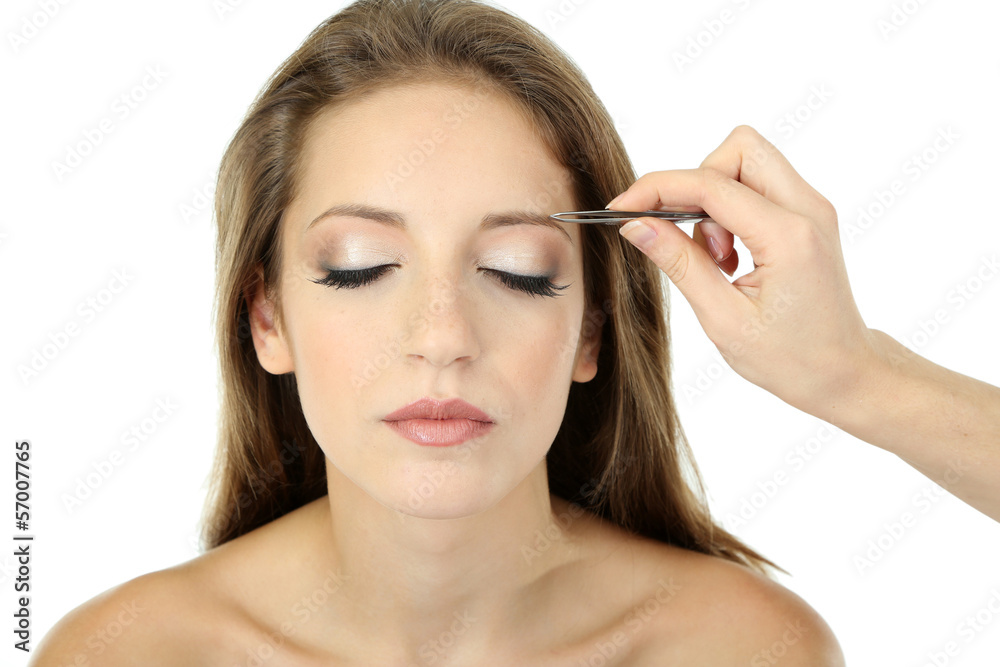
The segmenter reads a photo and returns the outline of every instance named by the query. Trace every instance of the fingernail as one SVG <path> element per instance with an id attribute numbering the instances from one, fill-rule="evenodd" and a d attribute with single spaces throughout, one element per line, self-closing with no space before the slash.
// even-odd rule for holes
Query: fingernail
<path id="1" fill-rule="evenodd" d="M 716 261 L 721 261 L 724 259 L 723 255 L 722 250 L 717 241 L 712 237 L 708 235 L 707 241 L 713 255 Z"/>
<path id="2" fill-rule="evenodd" d="M 624 193 L 622 193 L 615 198 L 609 203 L 606 205 L 605 209 L 608 209 L 620 200 L 624 195 Z"/>
<path id="3" fill-rule="evenodd" d="M 619 229 L 619 233 L 640 250 L 645 251 L 656 237 L 657 235 L 655 230 L 645 223 L 639 220 L 632 220 L 624 225 Z"/>

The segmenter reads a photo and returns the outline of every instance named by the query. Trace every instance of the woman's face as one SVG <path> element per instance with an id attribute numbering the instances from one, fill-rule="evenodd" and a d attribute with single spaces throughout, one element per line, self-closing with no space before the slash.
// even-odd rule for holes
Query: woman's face
<path id="1" fill-rule="evenodd" d="M 433 84 L 388 89 L 319 116 L 306 135 L 298 194 L 282 218 L 283 268 L 280 285 L 284 330 L 277 330 L 261 292 L 254 303 L 254 339 L 261 364 L 272 373 L 294 372 L 306 421 L 331 465 L 383 505 L 408 514 L 433 518 L 464 517 L 490 508 L 542 463 L 563 419 L 571 381 L 588 382 L 596 374 L 597 334 L 589 347 L 583 339 L 584 305 L 581 241 L 578 225 L 546 221 L 549 213 L 574 209 L 568 171 L 553 161 L 525 121 L 503 99 L 475 89 Z M 495 425 L 485 434 L 450 447 L 423 446 L 403 437 L 383 421 L 388 414 L 422 397 L 463 399 L 489 414 Z M 360 206 L 383 211 L 382 222 L 363 213 Z M 367 274 L 330 274 L 331 270 L 348 272 L 387 266 Z"/>

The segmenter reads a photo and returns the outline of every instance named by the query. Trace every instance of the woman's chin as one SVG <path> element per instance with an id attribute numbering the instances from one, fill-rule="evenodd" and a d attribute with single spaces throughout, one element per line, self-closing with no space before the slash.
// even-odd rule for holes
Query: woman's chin
<path id="1" fill-rule="evenodd" d="M 475 515 L 488 509 L 497 503 L 503 495 L 496 492 L 493 484 L 475 475 L 468 475 L 469 471 L 448 475 L 440 471 L 429 471 L 401 480 L 388 506 L 400 513 L 416 517 L 432 519 L 456 519 Z"/>

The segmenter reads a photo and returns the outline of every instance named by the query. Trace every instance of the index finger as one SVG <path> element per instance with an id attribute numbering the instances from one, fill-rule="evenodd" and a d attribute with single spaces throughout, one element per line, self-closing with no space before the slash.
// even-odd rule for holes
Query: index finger
<path id="1" fill-rule="evenodd" d="M 709 214 L 714 221 L 740 238 L 753 257 L 755 264 L 765 266 L 771 263 L 770 253 L 781 247 L 789 237 L 789 230 L 800 223 L 801 215 L 776 204 L 747 186 L 715 169 L 702 167 L 694 169 L 680 169 L 651 172 L 642 176 L 618 198 L 611 210 L 654 210 L 656 206 L 697 206 Z"/>
<path id="2" fill-rule="evenodd" d="M 741 182 L 767 199 L 792 211 L 808 216 L 815 212 L 818 205 L 829 205 L 828 200 L 806 182 L 785 157 L 773 144 L 748 125 L 740 125 L 733 129 L 724 141 L 703 160 L 700 166 L 714 168 L 736 181 Z"/>

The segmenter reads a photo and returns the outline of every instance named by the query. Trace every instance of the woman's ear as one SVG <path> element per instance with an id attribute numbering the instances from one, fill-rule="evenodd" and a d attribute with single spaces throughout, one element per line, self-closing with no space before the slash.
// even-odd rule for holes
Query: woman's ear
<path id="1" fill-rule="evenodd" d="M 603 326 L 603 321 L 597 323 L 585 313 L 575 359 L 575 365 L 572 380 L 578 382 L 588 382 L 596 376 L 597 370 L 597 361 L 600 349 Z"/>
<path id="2" fill-rule="evenodd" d="M 262 280 L 257 283 L 256 292 L 249 306 L 249 315 L 250 325 L 254 346 L 261 366 L 268 372 L 275 375 L 285 374 L 294 371 L 294 363 L 283 333 L 276 325 L 274 315 L 274 304 L 267 298 L 264 284 Z"/>

